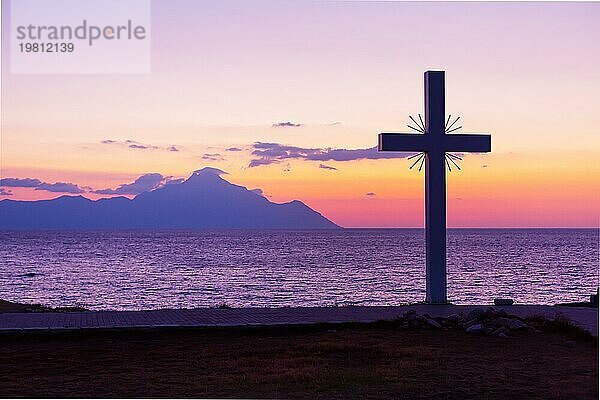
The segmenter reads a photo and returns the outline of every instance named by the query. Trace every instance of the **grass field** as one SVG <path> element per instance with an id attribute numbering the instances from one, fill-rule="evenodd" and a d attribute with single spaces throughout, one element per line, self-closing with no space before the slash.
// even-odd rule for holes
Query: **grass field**
<path id="1" fill-rule="evenodd" d="M 548 399 L 553 398 L 598 399 L 598 348 L 595 339 L 577 336 L 567 330 L 562 332 L 525 333 L 505 339 L 467 334 L 457 330 L 400 330 L 392 323 L 363 325 L 323 326 L 256 329 L 175 329 L 13 334 L 0 336 L 0 395 L 7 397 L 230 397 L 279 398 L 419 398 Z"/>

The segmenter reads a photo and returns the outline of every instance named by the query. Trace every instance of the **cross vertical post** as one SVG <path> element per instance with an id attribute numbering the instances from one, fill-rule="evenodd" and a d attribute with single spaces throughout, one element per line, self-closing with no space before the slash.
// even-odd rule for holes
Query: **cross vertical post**
<path id="1" fill-rule="evenodd" d="M 445 151 L 442 145 L 436 147 L 435 143 L 441 143 L 445 130 L 445 79 L 443 71 L 426 71 L 425 76 L 425 122 L 426 134 L 431 136 L 433 147 L 426 153 L 425 178 L 425 192 L 426 252 L 426 303 L 447 303 L 446 285 L 447 281 L 446 274 L 446 180 Z"/>
<path id="2" fill-rule="evenodd" d="M 422 129 L 410 127 L 421 132 L 420 134 L 406 133 L 379 133 L 378 151 L 424 152 L 425 168 L 426 275 L 426 303 L 441 304 L 447 303 L 446 244 L 446 165 L 451 166 L 446 157 L 446 152 L 491 152 L 491 136 L 487 134 L 450 134 L 461 127 L 451 128 L 458 119 L 450 123 L 450 115 L 445 123 L 445 71 L 426 71 L 425 76 L 425 117 L 424 126 L 420 126 L 411 116 L 411 120 Z"/>

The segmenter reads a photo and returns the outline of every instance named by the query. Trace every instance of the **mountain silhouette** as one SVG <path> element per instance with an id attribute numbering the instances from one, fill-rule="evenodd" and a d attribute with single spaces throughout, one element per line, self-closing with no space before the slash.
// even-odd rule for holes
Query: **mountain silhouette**
<path id="1" fill-rule="evenodd" d="M 271 202 L 264 197 L 244 187 L 230 183 L 220 176 L 226 173 L 215 168 L 208 167 L 194 172 L 188 179 L 181 183 L 172 183 L 151 191 L 142 193 L 131 199 L 124 197 L 105 198 L 93 201 L 82 196 L 63 196 L 52 200 L 26 201 L 4 200 L 0 201 L 0 229 L 208 229 L 333 229 L 339 227 L 301 202 L 296 200 L 281 204 Z"/>

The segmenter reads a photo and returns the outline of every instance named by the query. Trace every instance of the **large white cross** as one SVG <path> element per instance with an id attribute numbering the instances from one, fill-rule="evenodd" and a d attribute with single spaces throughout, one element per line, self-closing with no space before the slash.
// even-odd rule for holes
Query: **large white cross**
<path id="1" fill-rule="evenodd" d="M 378 151 L 413 151 L 425 153 L 425 207 L 426 239 L 426 303 L 447 303 L 446 248 L 446 152 L 491 152 L 491 136 L 484 134 L 446 134 L 445 101 L 445 71 L 426 71 L 424 80 L 425 88 L 425 113 L 424 134 L 396 133 L 380 133 Z"/>

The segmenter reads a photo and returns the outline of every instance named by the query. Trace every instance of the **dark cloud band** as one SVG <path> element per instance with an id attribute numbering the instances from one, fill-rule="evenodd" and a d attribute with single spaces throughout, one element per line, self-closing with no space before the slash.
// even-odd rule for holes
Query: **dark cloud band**
<path id="1" fill-rule="evenodd" d="M 0 180 L 0 186 L 7 187 L 33 188 L 36 190 L 42 190 L 52 192 L 63 193 L 80 194 L 85 192 L 85 189 L 73 183 L 63 182 L 49 183 L 33 178 L 5 178 Z"/>
<path id="2" fill-rule="evenodd" d="M 377 151 L 377 147 L 373 147 L 364 149 L 345 149 L 323 148 L 305 148 L 301 147 L 284 145 L 277 143 L 256 142 L 253 146 L 252 154 L 255 158 L 251 160 L 249 167 L 254 167 L 272 164 L 280 162 L 284 160 L 298 159 L 310 161 L 351 161 L 365 159 L 387 159 L 404 158 L 415 153 L 391 152 L 381 152 Z"/>
<path id="3" fill-rule="evenodd" d="M 288 121 L 284 122 L 280 122 L 272 124 L 272 127 L 275 128 L 292 128 L 301 127 L 304 125 L 300 123 L 295 123 Z"/>
<path id="4" fill-rule="evenodd" d="M 139 177 L 133 182 L 119 185 L 116 189 L 106 189 L 94 190 L 92 193 L 110 195 L 135 195 L 155 189 L 167 183 L 170 179 L 169 177 L 165 177 L 158 173 L 149 173 Z"/>

